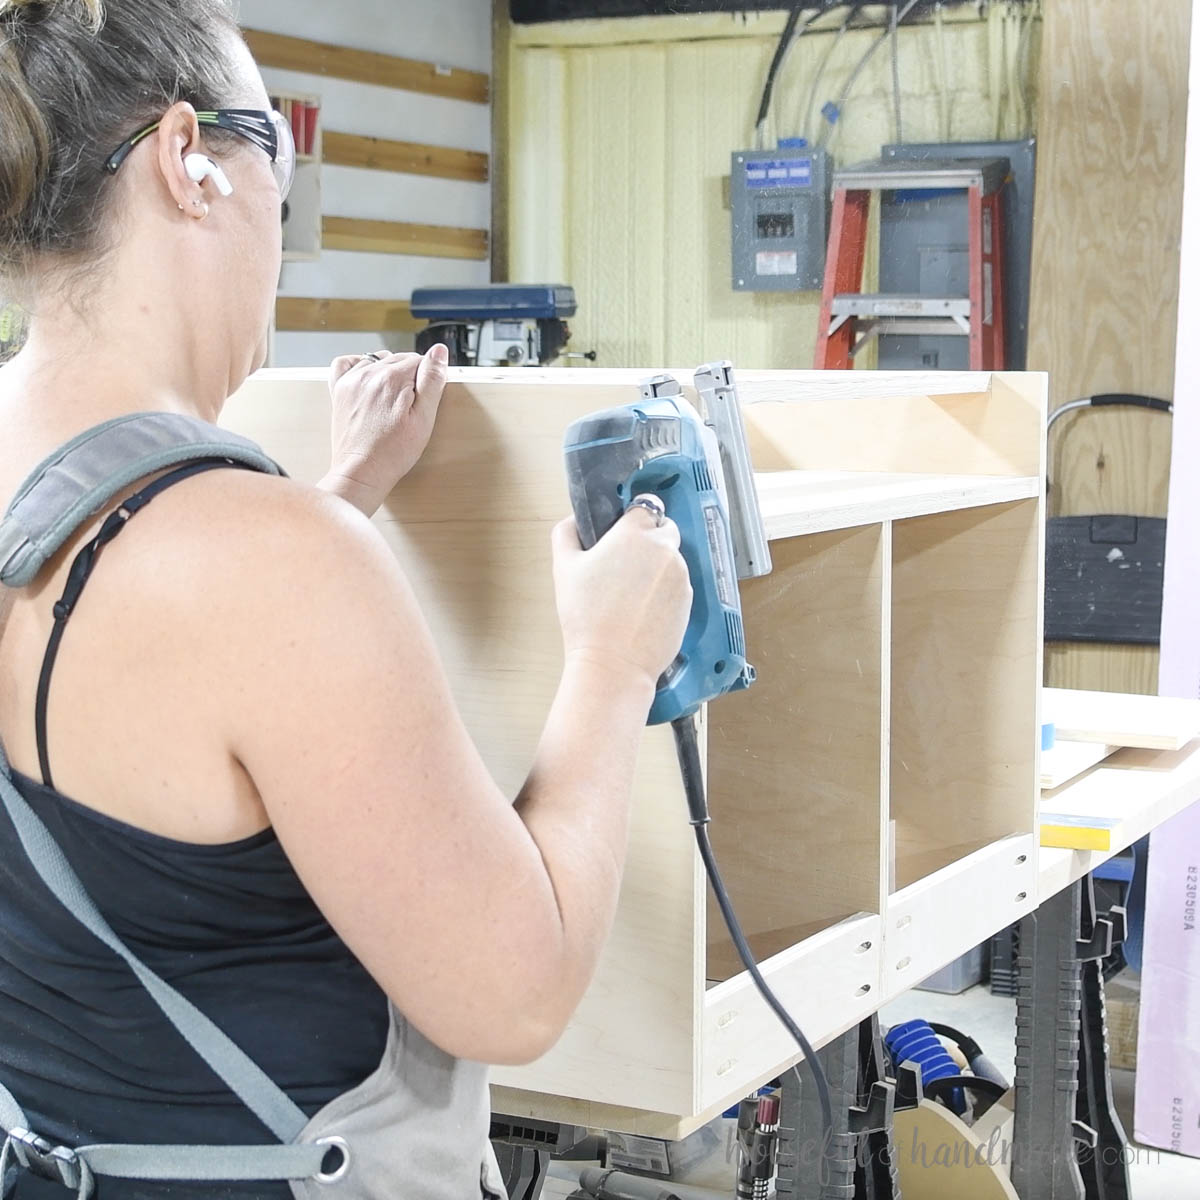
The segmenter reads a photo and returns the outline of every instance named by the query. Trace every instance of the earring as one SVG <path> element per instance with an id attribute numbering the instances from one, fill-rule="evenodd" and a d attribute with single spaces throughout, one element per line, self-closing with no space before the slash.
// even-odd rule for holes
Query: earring
<path id="1" fill-rule="evenodd" d="M 204 202 L 196 198 L 193 202 L 193 206 L 198 208 L 203 207 Z"/>
<path id="2" fill-rule="evenodd" d="M 178 203 L 177 207 L 179 211 L 184 211 L 184 207 L 182 203 Z"/>

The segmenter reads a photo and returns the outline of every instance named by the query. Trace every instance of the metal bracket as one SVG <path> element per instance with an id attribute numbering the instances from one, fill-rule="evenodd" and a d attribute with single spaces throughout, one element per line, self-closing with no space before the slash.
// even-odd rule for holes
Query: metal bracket
<path id="1" fill-rule="evenodd" d="M 1112 952 L 1114 944 L 1114 925 L 1108 917 L 1102 917 L 1095 920 L 1090 938 L 1076 940 L 1076 956 L 1079 961 L 1086 962 L 1101 960 L 1109 956 Z"/>
<path id="2" fill-rule="evenodd" d="M 1128 938 L 1128 916 L 1126 908 L 1122 906 L 1114 906 L 1106 913 L 1106 918 L 1112 926 L 1113 930 L 1112 940 L 1114 948 L 1121 946 Z"/>
<path id="3" fill-rule="evenodd" d="M 905 1111 L 918 1108 L 924 1096 L 921 1068 L 909 1060 L 896 1067 L 896 1098 L 895 1107 L 896 1111 Z"/>
<path id="4" fill-rule="evenodd" d="M 892 1128 L 896 1106 L 897 1089 L 895 1084 L 889 1081 L 877 1081 L 872 1083 L 866 1105 L 861 1107 L 852 1106 L 849 1111 L 849 1130 L 851 1134 L 858 1135 L 887 1132 Z"/>
<path id="5" fill-rule="evenodd" d="M 659 374 L 644 380 L 641 385 L 642 398 L 649 400 L 668 397 L 678 397 L 682 395 L 682 387 L 677 378 L 669 374 Z"/>

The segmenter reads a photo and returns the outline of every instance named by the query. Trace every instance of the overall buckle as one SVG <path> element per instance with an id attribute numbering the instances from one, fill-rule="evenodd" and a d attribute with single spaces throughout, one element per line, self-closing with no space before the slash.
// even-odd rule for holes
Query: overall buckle
<path id="1" fill-rule="evenodd" d="M 77 1190 L 81 1184 L 81 1170 L 80 1161 L 75 1151 L 63 1146 L 54 1147 L 50 1142 L 26 1129 L 14 1128 L 7 1135 L 14 1156 L 21 1167 L 37 1177 L 61 1184 Z"/>

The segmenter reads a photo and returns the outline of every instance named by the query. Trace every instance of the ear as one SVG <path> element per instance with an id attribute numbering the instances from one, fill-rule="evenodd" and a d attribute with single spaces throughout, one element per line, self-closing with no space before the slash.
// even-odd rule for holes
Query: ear
<path id="1" fill-rule="evenodd" d="M 205 202 L 202 187 L 189 178 L 184 162 L 187 154 L 203 152 L 199 122 L 194 107 L 185 101 L 172 106 L 162 118 L 158 132 L 158 168 L 168 190 L 172 203 L 181 208 L 184 216 L 202 221 L 208 214 L 208 206 Z"/>

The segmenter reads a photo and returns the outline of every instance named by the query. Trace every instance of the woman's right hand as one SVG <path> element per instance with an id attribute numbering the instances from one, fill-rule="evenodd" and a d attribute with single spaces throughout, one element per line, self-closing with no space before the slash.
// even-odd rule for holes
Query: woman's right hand
<path id="1" fill-rule="evenodd" d="M 576 521 L 571 517 L 556 526 L 553 536 L 555 588 L 567 660 L 581 658 L 619 670 L 632 670 L 639 682 L 647 681 L 653 686 L 676 657 L 683 643 L 693 597 L 686 564 L 680 552 L 680 531 L 669 519 L 657 526 L 654 515 L 642 506 L 634 506 L 588 552 L 581 549 Z"/>

